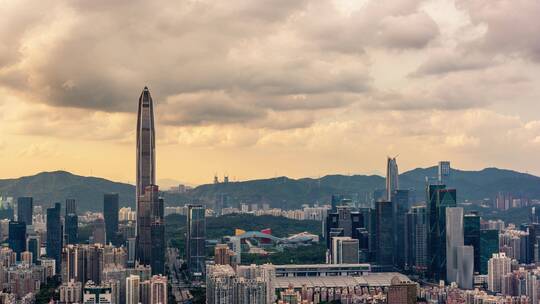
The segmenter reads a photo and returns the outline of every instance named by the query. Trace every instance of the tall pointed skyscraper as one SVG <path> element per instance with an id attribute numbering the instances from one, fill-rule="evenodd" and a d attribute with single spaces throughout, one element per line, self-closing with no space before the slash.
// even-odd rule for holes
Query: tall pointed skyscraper
<path id="1" fill-rule="evenodd" d="M 147 186 L 155 185 L 155 135 L 154 120 L 153 101 L 147 86 L 143 90 L 139 99 L 137 125 L 137 157 L 136 196 L 137 203 L 139 201 L 139 197 L 143 195 Z"/>
<path id="2" fill-rule="evenodd" d="M 399 189 L 399 180 L 398 182 L 399 175 L 397 162 L 396 157 L 392 158 L 388 157 L 387 162 L 386 188 L 386 197 L 387 201 L 391 201 L 394 191 Z"/>
<path id="3" fill-rule="evenodd" d="M 136 233 L 136 259 L 143 265 L 151 265 L 153 274 L 164 274 L 164 261 L 165 243 L 164 238 L 163 201 L 159 196 L 159 192 L 158 187 L 155 183 L 155 136 L 153 102 L 149 90 L 145 87 L 139 99 L 137 126 L 137 162 L 136 193 L 137 218 Z"/>

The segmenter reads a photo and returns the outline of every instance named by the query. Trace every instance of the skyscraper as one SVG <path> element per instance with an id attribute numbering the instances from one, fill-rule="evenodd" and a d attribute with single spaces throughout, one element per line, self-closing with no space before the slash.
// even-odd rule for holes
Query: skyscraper
<path id="1" fill-rule="evenodd" d="M 103 209 L 104 218 L 105 222 L 106 240 L 107 244 L 111 243 L 114 245 L 118 245 L 118 233 L 119 199 L 119 195 L 116 193 L 112 193 L 108 194 L 104 194 Z"/>
<path id="2" fill-rule="evenodd" d="M 55 203 L 55 207 L 47 209 L 47 234 L 46 251 L 47 257 L 53 258 L 55 261 L 56 273 L 59 273 L 61 268 L 61 255 L 63 244 L 62 225 L 60 217 L 61 211 L 61 207 L 60 203 Z"/>
<path id="3" fill-rule="evenodd" d="M 92 243 L 105 245 L 106 243 L 106 238 L 105 223 L 104 219 L 100 218 L 96 218 L 92 224 L 93 228 L 92 233 Z"/>
<path id="4" fill-rule="evenodd" d="M 136 158 L 137 162 L 136 167 L 136 199 L 138 203 L 140 197 L 144 195 L 146 188 L 151 185 L 155 185 L 155 135 L 154 120 L 153 101 L 147 86 L 143 90 L 139 99 L 137 123 L 137 153 Z"/>
<path id="5" fill-rule="evenodd" d="M 406 245 L 405 222 L 406 214 L 409 209 L 409 190 L 395 190 L 392 194 L 392 201 L 393 215 L 392 224 L 393 222 L 394 240 L 393 238 L 395 253 L 395 258 L 394 263 L 398 268 L 403 269 L 405 265 L 406 249 Z"/>
<path id="6" fill-rule="evenodd" d="M 164 268 L 165 243 L 164 236 L 164 223 L 163 216 L 164 210 L 163 201 L 159 196 L 159 186 L 151 185 L 147 187 L 144 195 L 139 197 L 137 215 L 137 237 L 136 256 L 138 261 L 144 265 L 152 265 L 152 274 L 163 274 Z"/>
<path id="7" fill-rule="evenodd" d="M 408 238 L 406 243 L 407 261 L 408 266 L 416 273 L 422 274 L 426 272 L 428 267 L 428 256 L 427 241 L 428 223 L 426 207 L 424 206 L 413 206 L 407 216 L 407 230 L 406 234 Z"/>
<path id="8" fill-rule="evenodd" d="M 17 221 L 20 222 L 24 223 L 27 225 L 32 225 L 33 205 L 33 198 L 31 197 L 19 197 L 17 200 Z"/>
<path id="9" fill-rule="evenodd" d="M 25 222 L 19 222 L 9 221 L 9 236 L 8 240 L 9 248 L 15 252 L 17 256 L 17 260 L 20 260 L 21 254 L 23 252 L 26 250 L 26 226 Z"/>
<path id="10" fill-rule="evenodd" d="M 40 257 L 40 251 L 41 247 L 40 243 L 40 239 L 38 235 L 29 235 L 26 241 L 27 252 L 28 251 L 32 253 L 32 262 L 37 265 L 37 261 Z"/>
<path id="11" fill-rule="evenodd" d="M 392 200 L 392 196 L 395 190 L 399 189 L 399 175 L 397 161 L 395 157 L 393 158 L 388 157 L 387 159 L 387 163 L 386 186 L 386 198 L 387 202 Z"/>
<path id="12" fill-rule="evenodd" d="M 440 161 L 438 165 L 438 178 L 439 184 L 445 185 L 449 185 L 448 184 L 450 178 L 451 170 L 450 162 L 448 161 Z"/>
<path id="13" fill-rule="evenodd" d="M 458 282 L 458 247 L 463 246 L 464 243 L 463 238 L 463 208 L 459 207 L 450 207 L 446 209 L 446 223 L 452 223 L 446 227 L 446 256 L 447 260 L 446 265 L 446 278 L 448 283 Z"/>
<path id="14" fill-rule="evenodd" d="M 76 244 L 78 241 L 78 217 L 75 213 L 70 213 L 65 216 L 65 238 L 66 244 Z"/>
<path id="15" fill-rule="evenodd" d="M 359 232 L 361 228 L 367 228 L 366 222 L 367 221 L 363 213 L 352 211 L 352 208 L 348 206 L 338 206 L 335 212 L 328 212 L 325 222 L 325 237 L 327 244 L 327 248 L 329 251 L 331 247 L 332 237 L 347 236 L 355 239 L 359 239 Z"/>
<path id="16" fill-rule="evenodd" d="M 480 272 L 480 217 L 477 212 L 471 212 L 464 215 L 463 225 L 464 225 L 463 229 L 464 237 L 464 245 L 473 246 L 474 250 L 474 272 Z"/>
<path id="17" fill-rule="evenodd" d="M 499 230 L 494 229 L 486 230 L 480 230 L 480 274 L 488 274 L 488 262 L 493 255 L 494 254 L 499 252 Z"/>
<path id="18" fill-rule="evenodd" d="M 378 265 L 385 266 L 390 266 L 394 265 L 395 251 L 394 245 L 393 212 L 392 202 L 378 201 L 380 202 L 376 202 L 374 215 L 375 217 L 375 240 L 376 262 Z"/>
<path id="19" fill-rule="evenodd" d="M 137 123 L 136 166 L 136 195 L 137 217 L 137 227 L 136 232 L 137 246 L 136 258 L 144 265 L 151 265 L 153 274 L 161 274 L 164 270 L 165 243 L 164 238 L 164 208 L 163 201 L 159 196 L 159 189 L 155 182 L 155 132 L 154 121 L 153 100 L 147 87 L 145 87 L 142 92 L 139 99 Z"/>
<path id="20" fill-rule="evenodd" d="M 457 249 L 457 257 L 458 271 L 457 283 L 459 288 L 464 289 L 473 289 L 473 280 L 474 258 L 474 246 L 458 246 Z"/>
<path id="21" fill-rule="evenodd" d="M 72 198 L 67 198 L 69 199 L 66 199 L 65 213 L 66 215 L 71 214 L 71 213 L 76 214 L 76 200 Z"/>
<path id="22" fill-rule="evenodd" d="M 78 241 L 78 217 L 76 211 L 76 203 L 75 199 L 66 199 L 65 216 L 65 238 L 66 244 L 76 244 Z"/>
<path id="23" fill-rule="evenodd" d="M 187 223 L 186 244 L 187 266 L 191 277 L 198 279 L 204 278 L 205 270 L 205 266 L 206 250 L 205 246 L 206 234 L 205 207 L 201 205 L 189 205 L 188 208 Z"/>
<path id="24" fill-rule="evenodd" d="M 427 211 L 429 228 L 428 235 L 428 247 L 429 269 L 433 279 L 438 280 L 445 279 L 446 269 L 446 213 L 445 211 L 447 207 L 456 207 L 457 203 L 456 198 L 456 189 L 446 189 L 445 185 L 427 185 L 426 193 Z"/>

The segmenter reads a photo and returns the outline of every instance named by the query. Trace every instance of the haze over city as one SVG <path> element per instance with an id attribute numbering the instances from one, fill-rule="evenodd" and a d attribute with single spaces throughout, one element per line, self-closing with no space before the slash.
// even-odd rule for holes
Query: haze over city
<path id="1" fill-rule="evenodd" d="M 540 152 L 540 79 L 539 1 L 441 0 L 329 1 L 260 1 L 236 0 L 228 1 L 74 1 L 3 1 L 0 27 L 0 119 L 0 179 L 62 169 L 79 174 L 98 176 L 134 184 L 136 100 L 146 84 L 154 96 L 156 123 L 158 180 L 170 179 L 193 184 L 210 183 L 214 174 L 227 175 L 241 180 L 282 175 L 293 177 L 318 176 L 327 174 L 384 173 L 385 155 L 399 155 L 400 171 L 436 164 L 440 159 L 451 159 L 454 168 L 477 169 L 493 166 L 540 174 L 540 162 L 532 161 Z"/>

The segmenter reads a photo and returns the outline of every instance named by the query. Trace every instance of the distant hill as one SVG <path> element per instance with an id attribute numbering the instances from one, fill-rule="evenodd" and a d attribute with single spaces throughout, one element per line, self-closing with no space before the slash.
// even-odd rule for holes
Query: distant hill
<path id="1" fill-rule="evenodd" d="M 123 183 L 113 182 L 102 178 L 78 176 L 64 171 L 56 171 L 52 172 L 43 172 L 33 176 L 28 176 L 15 179 L 6 179 L 0 180 L 0 194 L 4 196 L 11 196 L 15 197 L 24 196 L 33 196 L 36 205 L 50 206 L 55 202 L 64 202 L 66 198 L 73 198 L 77 200 L 77 207 L 79 211 L 94 210 L 102 210 L 103 195 L 106 193 L 119 193 L 121 204 L 126 205 L 134 205 L 134 199 L 135 189 L 133 185 Z"/>
<path id="2" fill-rule="evenodd" d="M 383 189 L 385 185 L 385 178 L 375 175 L 355 175 L 351 176 L 337 175 L 330 175 L 317 179 L 308 178 L 294 179 L 283 177 L 237 182 L 201 185 L 183 194 L 168 192 L 163 193 L 167 205 L 179 205 L 196 201 L 207 204 L 212 204 L 217 194 L 227 193 L 232 203 L 260 203 L 265 202 L 275 207 L 288 208 L 296 208 L 304 204 L 311 204 L 315 202 L 327 202 L 333 193 L 357 195 L 362 199 L 366 194 L 378 189 Z M 121 204 L 133 206 L 135 189 L 133 185 L 115 182 L 100 178 L 79 176 L 63 171 L 55 171 L 14 179 L 0 180 L 0 195 L 19 197 L 17 196 L 29 195 L 34 197 L 37 204 L 49 206 L 56 201 L 63 201 L 70 196 L 78 201 L 78 210 L 101 210 L 103 194 L 111 192 L 120 193 Z M 452 170 L 449 186 L 458 190 L 458 200 L 462 201 L 469 200 L 476 201 L 486 198 L 494 198 L 499 191 L 511 192 L 515 197 L 540 198 L 540 178 L 529 174 L 494 168 L 488 168 L 478 171 Z M 400 189 L 414 189 L 418 201 L 423 200 L 426 177 L 436 177 L 437 167 L 413 169 L 400 175 Z"/>

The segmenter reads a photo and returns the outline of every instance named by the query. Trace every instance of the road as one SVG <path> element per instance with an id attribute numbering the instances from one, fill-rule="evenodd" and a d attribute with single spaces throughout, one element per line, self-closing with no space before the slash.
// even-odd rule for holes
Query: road
<path id="1" fill-rule="evenodd" d="M 189 285 L 184 279 L 182 275 L 181 266 L 183 262 L 179 257 L 179 252 L 177 248 L 172 248 L 167 248 L 166 259 L 167 268 L 169 269 L 169 281 L 172 287 L 172 292 L 176 299 L 176 303 L 181 304 L 179 303 L 185 304 L 190 303 L 193 297 L 189 291 Z"/>

